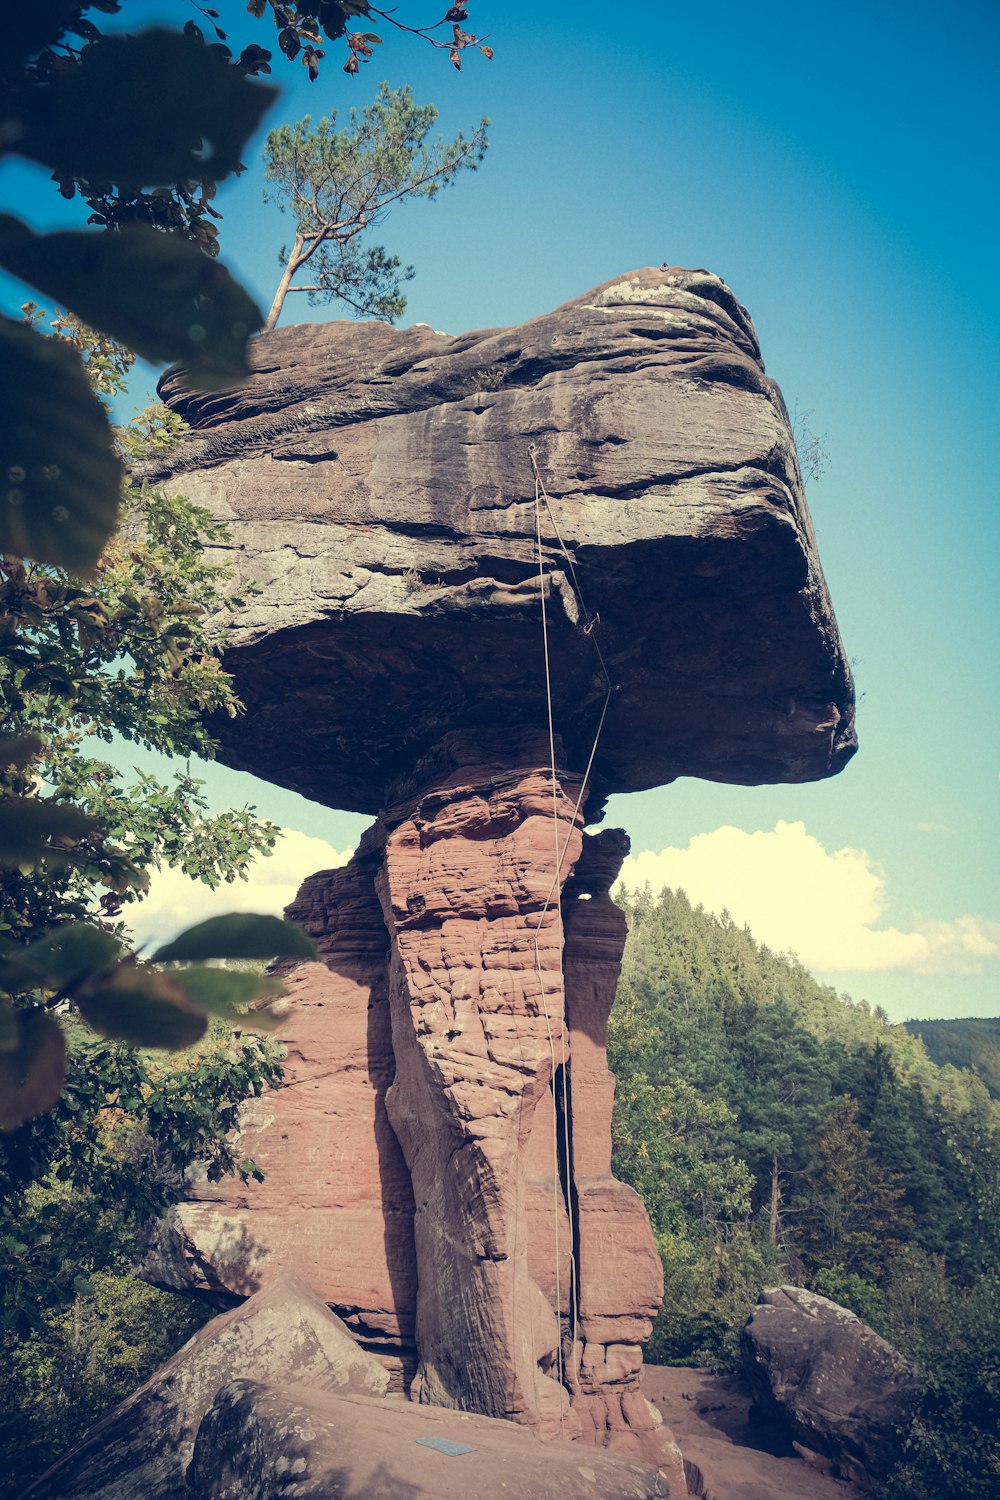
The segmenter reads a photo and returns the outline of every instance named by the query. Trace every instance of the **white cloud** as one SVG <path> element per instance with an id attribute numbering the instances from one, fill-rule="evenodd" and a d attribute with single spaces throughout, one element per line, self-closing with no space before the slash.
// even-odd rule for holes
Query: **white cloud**
<path id="1" fill-rule="evenodd" d="M 349 859 L 352 851 L 338 852 L 324 839 L 285 829 L 279 836 L 272 855 L 258 858 L 252 865 L 248 880 L 224 884 L 216 891 L 174 869 L 165 869 L 152 873 L 148 895 L 125 912 L 138 944 L 162 943 L 186 927 L 210 917 L 234 911 L 252 911 L 280 916 L 306 877 L 316 871 L 344 865 Z"/>
<path id="2" fill-rule="evenodd" d="M 658 853 L 642 852 L 627 860 L 621 879 L 628 888 L 682 888 L 692 902 L 718 914 L 726 908 L 737 923 L 748 925 L 756 939 L 778 952 L 793 950 L 807 967 L 828 972 L 903 970 L 913 972 L 979 972 L 983 961 L 1000 955 L 1000 923 L 967 914 L 953 921 L 920 920 L 909 930 L 880 925 L 887 907 L 886 877 L 867 851 L 849 848 L 829 851 L 801 823 L 778 822 L 773 830 L 750 833 L 728 826 L 694 837 L 686 848 L 667 847 Z"/>

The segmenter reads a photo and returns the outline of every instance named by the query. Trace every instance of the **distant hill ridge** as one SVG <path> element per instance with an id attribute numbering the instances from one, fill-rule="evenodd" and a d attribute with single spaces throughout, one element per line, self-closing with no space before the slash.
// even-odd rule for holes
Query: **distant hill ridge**
<path id="1" fill-rule="evenodd" d="M 939 1066 L 951 1065 L 960 1069 L 974 1067 L 993 1098 L 1000 1099 L 1000 1017 L 992 1018 L 971 1017 L 958 1019 L 910 1020 L 904 1024 L 912 1035 L 921 1039 L 930 1058 Z"/>

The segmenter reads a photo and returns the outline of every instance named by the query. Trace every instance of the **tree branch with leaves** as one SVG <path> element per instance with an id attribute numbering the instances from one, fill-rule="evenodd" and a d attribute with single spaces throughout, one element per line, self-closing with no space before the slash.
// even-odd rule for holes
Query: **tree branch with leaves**
<path id="1" fill-rule="evenodd" d="M 253 76 L 270 71 L 270 51 L 253 43 L 234 57 L 213 7 L 192 1 L 215 38 L 190 21 L 181 32 L 155 27 L 135 35 L 104 33 L 92 18 L 119 15 L 129 0 L 40 0 L 5 15 L 0 60 L 0 160 L 15 154 L 49 171 L 63 197 L 85 202 L 91 228 L 41 234 L 13 213 L 0 213 L 0 267 L 72 312 L 52 338 L 18 317 L 0 316 L 0 644 L 0 895 L 0 1130 L 13 1131 L 54 1104 L 65 1078 L 66 1056 L 60 1017 L 75 1011 L 100 1033 L 142 1044 L 177 1047 L 204 1033 L 209 1013 L 232 1015 L 275 992 L 274 982 L 210 967 L 217 960 L 312 955 L 306 935 L 272 918 L 234 916 L 189 932 L 191 946 L 141 962 L 114 930 L 122 905 L 142 890 L 148 865 L 178 863 L 212 882 L 237 874 L 270 831 L 246 810 L 209 820 L 187 771 L 171 787 L 144 781 L 130 800 L 99 760 L 80 754 L 79 735 L 116 733 L 181 754 L 200 750 L 198 713 L 226 703 L 227 684 L 199 637 L 211 574 L 177 576 L 169 543 L 206 529 L 208 517 L 183 503 L 124 486 L 128 441 L 116 443 L 104 399 L 114 387 L 119 345 L 157 364 L 180 361 L 193 388 L 229 387 L 245 376 L 247 339 L 261 326 L 260 309 L 218 261 L 216 184 L 242 171 L 241 153 L 276 94 Z M 350 29 L 370 13 L 448 52 L 454 65 L 478 39 L 460 30 L 467 11 L 458 5 L 430 28 L 412 27 L 360 0 L 252 1 L 251 17 L 271 16 L 285 57 L 299 56 L 316 78 L 320 35 L 347 42 L 349 75 L 373 54 L 373 34 Z M 156 418 L 145 439 L 169 438 L 169 420 Z M 142 583 L 150 566 L 161 592 Z M 132 659 L 133 673 L 117 670 L 118 658 Z M 429 35 L 449 24 L 450 42 Z"/>
<path id="2" fill-rule="evenodd" d="M 306 936 L 274 918 L 237 915 L 203 924 L 146 963 L 128 948 L 122 910 L 145 893 L 148 869 L 169 864 L 214 886 L 242 875 L 254 855 L 271 850 L 278 830 L 248 807 L 212 816 L 187 766 L 167 784 L 145 774 L 132 786 L 92 749 L 117 734 L 148 749 L 210 758 L 215 749 L 202 720 L 203 713 L 242 711 L 207 632 L 207 618 L 224 601 L 230 572 L 207 553 L 226 533 L 204 510 L 146 487 L 125 487 L 120 524 L 86 581 L 29 559 L 0 555 L 0 1074 L 0 1131 L 10 1131 L 55 1102 L 67 1066 L 61 1018 L 78 1013 L 94 1031 L 140 1045 L 175 1048 L 191 1045 L 205 1033 L 209 1015 L 242 1016 L 247 1004 L 275 999 L 282 987 L 267 975 L 215 968 L 203 961 L 312 955 Z M 70 314 L 57 314 L 48 342 L 72 347 L 99 402 L 120 390 L 132 356 L 108 336 L 94 334 Z M 123 457 L 179 441 L 176 417 L 153 409 L 116 433 Z M 36 328 L 45 315 L 27 303 L 26 322 Z M 259 1011 L 252 1026 L 266 1027 L 270 1018 Z"/>
<path id="3" fill-rule="evenodd" d="M 486 118 L 467 139 L 460 131 L 453 142 L 427 141 L 439 115 L 434 105 L 416 106 L 409 87 L 393 90 L 383 83 L 374 102 L 360 113 L 351 109 L 349 125 L 336 129 L 336 111 L 313 126 L 311 116 L 271 131 L 265 149 L 266 199 L 294 217 L 295 235 L 291 248 L 283 247 L 279 259 L 284 269 L 263 329 L 274 329 L 289 292 L 304 292 L 312 304 L 338 298 L 360 315 L 390 320 L 400 316 L 406 306 L 400 285 L 414 274 L 381 246 L 362 248 L 360 239 L 384 221 L 394 204 L 409 198 L 432 198 L 462 171 L 477 169 L 488 147 Z M 310 280 L 295 285 L 295 278 L 307 268 Z"/>

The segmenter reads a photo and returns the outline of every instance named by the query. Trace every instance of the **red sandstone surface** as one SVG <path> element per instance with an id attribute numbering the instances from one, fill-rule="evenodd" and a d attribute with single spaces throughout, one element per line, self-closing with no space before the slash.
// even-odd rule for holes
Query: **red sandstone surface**
<path id="1" fill-rule="evenodd" d="M 709 272 L 646 268 L 617 279 L 520 328 L 460 336 L 346 323 L 282 330 L 254 341 L 252 378 L 239 390 L 195 397 L 170 373 L 162 388 L 193 429 L 148 475 L 227 522 L 244 607 L 227 624 L 225 663 L 249 712 L 217 726 L 223 759 L 332 805 L 379 814 L 348 868 L 311 876 L 288 912 L 316 938 L 322 961 L 291 973 L 285 1085 L 243 1111 L 243 1147 L 267 1173 L 263 1185 L 193 1183 L 149 1265 L 155 1280 L 246 1295 L 283 1270 L 300 1274 L 420 1401 L 514 1419 L 546 1437 L 567 1437 L 653 1460 L 681 1493 L 679 1452 L 641 1390 L 642 1346 L 663 1293 L 660 1264 L 642 1202 L 610 1174 L 611 1079 L 604 1043 L 624 939 L 623 919 L 607 895 L 628 845 L 616 832 L 584 836 L 609 792 L 656 786 L 684 774 L 749 784 L 835 775 L 854 751 L 853 687 L 822 575 L 784 403 L 764 370 L 749 314 Z M 479 389 L 485 367 L 503 374 L 495 391 Z M 531 462 L 548 485 L 543 515 Z"/>
<path id="2" fill-rule="evenodd" d="M 717 1375 L 706 1369 L 646 1366 L 643 1379 L 644 1391 L 675 1435 L 683 1453 L 688 1493 L 703 1500 L 860 1500 L 860 1492 L 852 1485 L 833 1477 L 823 1465 L 807 1461 L 793 1450 L 786 1433 L 750 1421 L 751 1394 L 747 1383 L 739 1376 Z"/>
<path id="3" fill-rule="evenodd" d="M 242 1146 L 266 1172 L 264 1184 L 194 1183 L 149 1269 L 161 1282 L 250 1293 L 281 1269 L 307 1280 L 420 1401 L 521 1421 L 543 1436 L 571 1438 L 643 1457 L 678 1473 L 679 1455 L 640 1391 L 642 1347 L 662 1296 L 662 1273 L 645 1210 L 637 1195 L 610 1175 L 610 1123 L 614 1084 L 606 1062 L 606 1030 L 625 938 L 624 918 L 607 893 L 629 845 L 618 831 L 583 835 L 579 779 L 563 773 L 554 785 L 541 741 L 522 739 L 511 757 L 521 770 L 483 757 L 488 746 L 455 738 L 447 748 L 454 768 L 425 792 L 384 814 L 349 867 L 310 877 L 289 913 L 317 936 L 324 963 L 300 966 L 289 977 L 291 1008 L 281 1034 L 289 1050 L 284 1086 L 246 1109 Z"/>
<path id="4" fill-rule="evenodd" d="M 224 660 L 248 713 L 212 723 L 223 760 L 330 805 L 375 814 L 412 788 L 414 768 L 450 732 L 544 730 L 547 709 L 541 661 L 533 447 L 550 502 L 540 532 L 551 607 L 549 639 L 556 724 L 574 771 L 585 767 L 604 696 L 582 610 L 600 618 L 598 634 L 614 687 L 591 778 L 590 800 L 691 775 L 750 784 L 832 776 L 854 752 L 853 686 L 821 569 L 784 401 L 764 368 L 752 320 L 727 285 L 706 271 L 646 267 L 620 276 L 519 327 L 449 336 L 423 326 L 397 330 L 381 323 L 334 322 L 283 328 L 252 341 L 250 380 L 224 393 L 189 393 L 176 371 L 160 382 L 163 396 L 191 425 L 184 443 L 157 456 L 148 478 L 206 508 L 230 529 L 235 592 L 247 601 L 226 623 Z M 499 373 L 496 389 L 480 389 L 483 370 Z"/>

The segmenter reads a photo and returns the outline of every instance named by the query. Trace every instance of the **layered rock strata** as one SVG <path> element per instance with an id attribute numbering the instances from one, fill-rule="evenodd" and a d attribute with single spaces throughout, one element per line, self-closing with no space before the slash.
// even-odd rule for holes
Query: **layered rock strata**
<path id="1" fill-rule="evenodd" d="M 662 1296 L 662 1274 L 645 1211 L 637 1195 L 610 1175 L 610 1124 L 614 1082 L 606 1063 L 606 1030 L 624 943 L 624 919 L 607 894 L 629 846 L 619 832 L 583 835 L 580 779 L 544 766 L 544 741 L 470 742 L 456 735 L 439 752 L 454 768 L 410 800 L 385 812 L 350 865 L 307 880 L 290 913 L 317 937 L 324 964 L 302 965 L 288 977 L 293 1001 L 283 1034 L 290 1048 L 284 1087 L 248 1107 L 241 1146 L 266 1172 L 263 1185 L 191 1183 L 191 1199 L 175 1211 L 146 1272 L 161 1283 L 247 1293 L 282 1267 L 308 1278 L 364 1343 L 406 1382 L 415 1400 L 521 1421 L 545 1437 L 574 1437 L 677 1468 L 676 1451 L 640 1392 L 643 1343 Z"/>
<path id="2" fill-rule="evenodd" d="M 390 1003 L 396 1072 L 386 1104 L 410 1172 L 415 1204 L 414 1233 L 418 1270 L 416 1331 L 420 1362 L 414 1393 L 420 1401 L 513 1417 L 555 1436 L 568 1418 L 569 1395 L 558 1377 L 571 1295 L 567 1265 L 552 1271 L 558 1300 L 553 1307 L 529 1273 L 522 1165 L 539 1099 L 554 1088 L 556 1071 L 568 1057 L 562 970 L 561 867 L 571 869 L 579 854 L 581 835 L 575 801 L 580 785 L 559 781 L 538 766 L 546 747 L 523 747 L 510 766 L 501 761 L 462 765 L 393 817 L 376 883 L 391 940 Z M 558 1216 L 566 1212 L 561 1186 L 554 1182 Z M 553 1109 L 553 1142 L 559 1137 Z"/>
<path id="3" fill-rule="evenodd" d="M 609 793 L 652 787 L 686 774 L 746 784 L 834 775 L 854 753 L 853 688 L 817 555 L 784 401 L 763 368 L 751 319 L 726 286 L 708 272 L 645 268 L 615 280 L 522 327 L 452 337 L 426 329 L 336 323 L 277 331 L 254 342 L 251 379 L 237 391 L 194 396 L 169 372 L 160 390 L 192 426 L 185 443 L 149 465 L 146 477 L 188 497 L 228 524 L 240 609 L 217 623 L 246 717 L 216 724 L 223 760 L 334 806 L 378 815 L 349 868 L 310 879 L 289 912 L 316 936 L 324 963 L 294 973 L 286 1086 L 246 1112 L 247 1148 L 268 1174 L 262 1189 L 196 1184 L 159 1253 L 161 1278 L 245 1293 L 284 1265 L 299 1270 L 424 1401 L 514 1418 L 543 1435 L 571 1435 L 677 1466 L 677 1453 L 640 1394 L 641 1347 L 662 1294 L 659 1263 L 641 1202 L 610 1175 L 611 1080 L 604 1047 L 624 928 L 608 893 L 626 847 L 614 833 L 584 838 Z"/>
<path id="4" fill-rule="evenodd" d="M 484 1500 L 501 1492 L 511 1500 L 575 1500 L 583 1494 L 594 1500 L 650 1500 L 685 1494 L 676 1472 L 668 1483 L 659 1470 L 628 1455 L 585 1454 L 564 1441 L 542 1448 L 524 1428 L 476 1415 L 417 1406 L 385 1396 L 386 1374 L 312 1292 L 293 1277 L 280 1277 L 241 1306 L 212 1320 L 130 1397 L 112 1409 L 26 1491 L 25 1500 L 183 1500 L 278 1500 L 364 1496 L 366 1500 Z"/>
<path id="5" fill-rule="evenodd" d="M 654 1452 L 659 1444 L 656 1419 L 639 1391 L 643 1346 L 663 1296 L 662 1270 L 642 1201 L 631 1188 L 613 1178 L 611 1167 L 611 1122 L 616 1080 L 607 1067 L 607 1025 L 616 990 L 626 933 L 625 916 L 608 895 L 628 851 L 628 840 L 620 830 L 609 830 L 584 838 L 582 856 L 563 892 L 566 1023 L 569 1037 L 568 1148 L 572 1163 L 573 1210 L 578 1271 L 578 1338 L 572 1375 L 573 1409 L 588 1440 L 626 1451 Z"/>
<path id="6" fill-rule="evenodd" d="M 199 1429 L 219 1390 L 235 1379 L 249 1377 L 279 1384 L 305 1384 L 317 1392 L 343 1391 L 371 1399 L 385 1397 L 387 1374 L 373 1358 L 359 1350 L 349 1332 L 312 1291 L 294 1276 L 282 1275 L 238 1307 L 211 1320 L 131 1395 L 115 1406 L 26 1491 L 23 1500 L 185 1500 L 190 1494 L 187 1477 Z"/>
<path id="7" fill-rule="evenodd" d="M 624 1455 L 581 1453 L 578 1447 L 558 1441 L 542 1449 L 522 1427 L 478 1415 L 353 1396 L 336 1396 L 302 1386 L 270 1384 L 242 1378 L 224 1386 L 202 1424 L 189 1473 L 189 1500 L 348 1500 L 495 1500 L 498 1495 L 507 1500 L 682 1500 L 687 1488 L 674 1475 L 668 1479 L 654 1467 Z"/>
<path id="8" fill-rule="evenodd" d="M 385 1097 L 395 1071 L 388 1009 L 387 936 L 372 879 L 378 856 L 360 854 L 346 868 L 321 872 L 307 881 L 289 914 L 313 934 L 324 962 L 300 966 L 285 978 L 291 1003 L 277 1037 L 287 1048 L 284 1087 L 245 1104 L 241 1112 L 242 1150 L 265 1172 L 264 1183 L 214 1182 L 193 1173 L 187 1200 L 169 1214 L 146 1266 L 147 1277 L 163 1285 L 250 1295 L 280 1270 L 300 1276 L 333 1308 L 367 1349 L 384 1356 L 398 1386 L 410 1378 L 415 1364 L 413 1336 L 416 1272 L 413 1244 L 413 1196 L 408 1172 L 386 1112 Z"/>
<path id="9" fill-rule="evenodd" d="M 399 331 L 376 323 L 329 323 L 281 329 L 253 341 L 251 380 L 232 393 L 192 394 L 175 371 L 161 381 L 162 396 L 192 425 L 187 440 L 151 464 L 147 477 L 194 500 L 229 525 L 241 608 L 228 622 L 225 663 L 249 712 L 215 724 L 221 758 L 332 806 L 374 814 L 412 782 L 413 768 L 446 732 L 543 728 L 546 690 L 540 668 L 534 455 L 551 504 L 541 515 L 543 562 L 554 607 L 549 639 L 556 720 L 571 767 L 585 767 L 604 695 L 582 612 L 600 619 L 601 646 L 614 688 L 591 779 L 592 809 L 606 792 L 649 788 L 686 774 L 742 783 L 807 780 L 836 773 L 855 749 L 852 684 L 821 570 L 784 402 L 764 370 L 752 320 L 726 285 L 708 272 L 647 268 L 626 274 L 522 326 L 451 337 L 421 326 Z"/>

